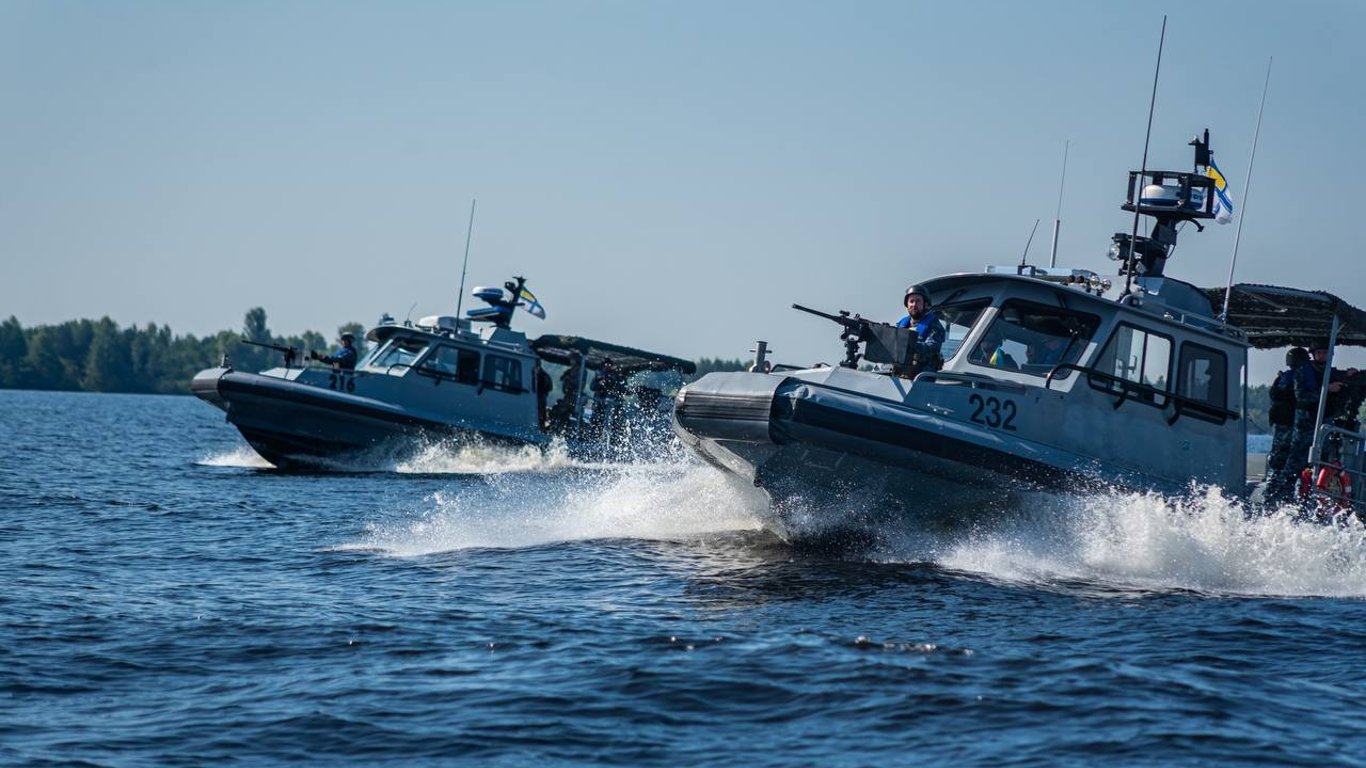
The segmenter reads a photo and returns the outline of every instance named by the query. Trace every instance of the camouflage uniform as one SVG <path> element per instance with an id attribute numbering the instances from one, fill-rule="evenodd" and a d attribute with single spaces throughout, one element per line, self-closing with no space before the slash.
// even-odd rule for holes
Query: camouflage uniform
<path id="1" fill-rule="evenodd" d="M 1267 458 L 1264 480 L 1269 483 L 1283 468 L 1289 455 L 1294 421 L 1294 369 L 1287 369 L 1279 373 L 1270 388 L 1271 408 L 1269 414 L 1269 419 L 1272 429 L 1272 442 Z"/>
<path id="2" fill-rule="evenodd" d="M 1295 400 L 1294 420 L 1291 429 L 1287 454 L 1282 467 L 1268 483 L 1266 498 L 1272 501 L 1286 501 L 1292 498 L 1295 492 L 1295 485 L 1302 469 L 1306 466 L 1312 442 L 1319 398 L 1319 375 L 1312 365 L 1306 362 L 1295 367 L 1291 370 Z"/>

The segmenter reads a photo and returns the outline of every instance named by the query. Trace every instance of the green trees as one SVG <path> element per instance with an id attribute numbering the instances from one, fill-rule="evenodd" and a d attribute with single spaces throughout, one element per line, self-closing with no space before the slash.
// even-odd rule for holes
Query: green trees
<path id="1" fill-rule="evenodd" d="M 190 334 L 178 336 L 168 326 L 151 323 L 142 328 L 134 326 L 124 329 L 108 317 L 25 328 L 14 315 L 0 323 L 0 389 L 68 390 L 72 391 L 186 394 L 193 376 L 202 369 L 217 366 L 227 359 L 234 369 L 255 372 L 283 364 L 281 353 L 268 348 L 240 343 L 243 338 L 262 343 L 295 348 L 300 353 L 295 365 L 303 364 L 308 350 L 335 350 L 343 333 L 353 333 L 360 353 L 365 355 L 365 327 L 357 322 L 342 323 L 331 340 L 313 329 L 296 336 L 277 336 L 270 331 L 266 309 L 258 307 L 246 311 L 240 332 L 226 330 L 200 338 Z M 750 362 L 742 359 L 701 358 L 694 378 L 715 371 L 745 370 Z"/>
<path id="2" fill-rule="evenodd" d="M 239 343 L 241 338 L 300 349 L 301 355 L 310 349 L 323 350 L 331 346 L 322 334 L 311 330 L 298 336 L 280 337 L 270 333 L 265 309 L 257 307 L 245 313 L 242 333 L 224 331 L 202 338 L 174 335 L 169 327 L 149 324 L 144 328 L 130 327 L 123 330 L 107 316 L 97 321 L 83 320 L 26 328 L 13 316 L 0 323 L 0 388 L 145 393 L 186 393 L 193 375 L 200 370 L 220 364 L 226 355 L 237 370 L 257 371 L 281 364 L 281 355 L 273 350 Z M 338 332 L 350 330 L 362 339 L 364 330 L 360 323 L 346 323 Z"/>

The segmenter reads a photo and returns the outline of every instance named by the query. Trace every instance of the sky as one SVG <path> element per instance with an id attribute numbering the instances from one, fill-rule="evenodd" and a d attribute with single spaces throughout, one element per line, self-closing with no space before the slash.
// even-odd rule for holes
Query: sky
<path id="1" fill-rule="evenodd" d="M 1132 226 L 1119 206 L 1129 171 L 1141 165 L 1160 31 L 1167 21 L 1148 166 L 1189 170 L 1189 139 L 1205 128 L 1240 211 L 1231 225 L 1185 230 L 1167 274 L 1205 287 L 1225 284 L 1240 219 L 1236 280 L 1326 290 L 1366 308 L 1366 274 L 1352 229 L 1366 155 L 1365 3 L 1352 0 L 1305 2 L 794 2 L 790 0 L 388 2 L 0 0 L 0 315 L 31 325 L 107 315 L 123 325 L 155 323 L 198 335 L 241 327 L 246 309 L 264 306 L 274 333 L 332 332 L 343 322 L 455 312 L 468 233 L 467 291 L 524 274 L 549 315 L 517 321 L 529 333 L 571 333 L 688 357 L 747 357 L 756 339 L 768 340 L 779 363 L 834 361 L 842 354 L 836 325 L 789 309 L 793 302 L 895 321 L 905 286 L 938 275 L 1018 262 L 1036 223 L 1029 261 L 1045 265 L 1062 192 L 1058 265 L 1115 272 L 1105 255 L 1112 234 Z M 1250 184 L 1249 161 L 1269 59 L 1274 60 Z M 1254 353 L 1252 380 L 1270 379 L 1281 354 Z"/>

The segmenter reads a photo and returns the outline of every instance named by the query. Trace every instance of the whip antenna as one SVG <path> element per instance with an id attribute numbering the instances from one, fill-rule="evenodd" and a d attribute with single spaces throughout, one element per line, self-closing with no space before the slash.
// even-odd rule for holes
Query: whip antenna
<path id="1" fill-rule="evenodd" d="M 470 246 L 475 209 L 476 199 L 472 199 L 469 222 L 467 230 L 467 237 L 459 291 L 458 295 L 457 304 L 456 316 L 459 317 L 463 299 Z"/>
<path id="2" fill-rule="evenodd" d="M 1050 263 L 1050 267 L 1056 267 L 1056 259 L 1059 236 L 1061 210 L 1068 155 L 1068 151 L 1070 148 L 1070 139 L 1065 144 L 1064 159 L 1063 161 L 1057 210 L 1054 224 Z"/>
<path id="3" fill-rule="evenodd" d="M 1219 318 L 1222 323 L 1227 321 L 1234 278 L 1234 273 L 1240 240 L 1242 225 L 1246 215 L 1246 207 L 1250 189 L 1253 164 L 1260 131 L 1272 65 L 1275 57 L 1269 57 L 1263 92 L 1257 120 L 1247 172 L 1244 182 L 1244 190 L 1241 204 L 1244 212 L 1239 216 L 1232 253 L 1228 281 L 1221 313 Z"/>
<path id="4" fill-rule="evenodd" d="M 1027 263 L 1027 254 L 1033 237 L 1036 232 L 1040 220 L 1037 217 L 1023 252 L 1020 264 L 1023 268 Z"/>
<path id="5" fill-rule="evenodd" d="M 1150 137 L 1163 48 L 1165 40 L 1165 29 L 1168 17 L 1164 15 L 1154 76 L 1147 126 L 1140 179 L 1140 185 L 1146 176 Z M 1126 279 L 1125 294 L 1130 292 L 1133 278 L 1135 257 L 1135 246 L 1137 242 L 1140 213 L 1142 206 L 1141 194 L 1139 204 L 1135 205 L 1133 226 L 1126 263 Z"/>

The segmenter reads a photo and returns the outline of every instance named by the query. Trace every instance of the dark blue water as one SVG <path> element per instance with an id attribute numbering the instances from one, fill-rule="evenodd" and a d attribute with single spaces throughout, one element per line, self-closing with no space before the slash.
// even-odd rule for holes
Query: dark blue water
<path id="1" fill-rule="evenodd" d="M 8 765 L 271 765 L 307 760 L 328 765 L 1091 765 L 1366 764 L 1366 545 L 1359 530 L 1304 526 L 1279 518 L 1247 522 L 1217 493 L 1176 504 L 1142 496 L 1047 501 L 995 529 L 888 537 L 876 552 L 835 555 L 793 548 L 754 528 L 753 493 L 687 462 L 641 467 L 579 466 L 561 457 L 434 450 L 388 473 L 292 476 L 263 469 L 217 411 L 191 398 L 4 392 L 0 398 L 0 763 Z"/>

